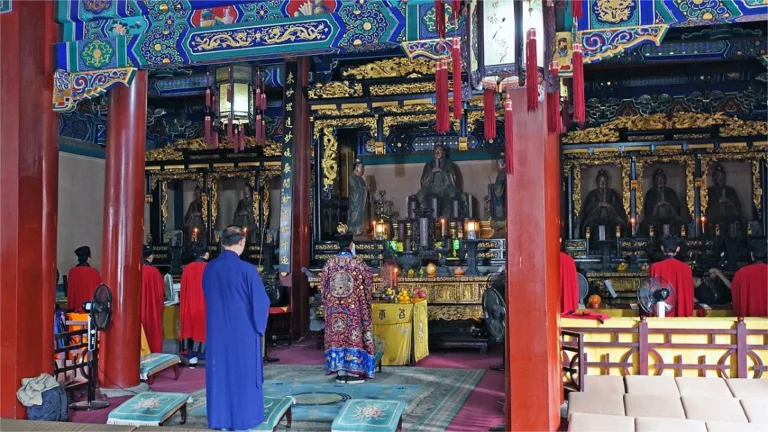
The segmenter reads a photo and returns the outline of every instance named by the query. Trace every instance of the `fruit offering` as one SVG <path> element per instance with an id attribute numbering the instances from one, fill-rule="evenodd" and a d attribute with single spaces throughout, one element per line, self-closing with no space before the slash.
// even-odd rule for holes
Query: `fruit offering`
<path id="1" fill-rule="evenodd" d="M 426 298 L 426 293 L 424 289 L 420 287 L 416 287 L 413 291 L 413 298 L 416 299 L 422 299 Z"/>
<path id="2" fill-rule="evenodd" d="M 397 297 L 397 303 L 409 303 L 411 302 L 411 298 L 410 294 L 407 289 L 403 289 L 398 292 Z"/>
<path id="3" fill-rule="evenodd" d="M 629 267 L 628 263 L 624 262 L 621 262 L 617 267 L 617 272 L 625 272 L 627 271 Z"/>
<path id="4" fill-rule="evenodd" d="M 396 296 L 394 289 L 390 288 L 386 288 L 383 294 L 382 299 L 388 302 L 395 302 Z"/>
<path id="5" fill-rule="evenodd" d="M 409 269 L 407 273 L 408 277 L 411 278 L 415 277 L 416 273 L 414 269 Z"/>

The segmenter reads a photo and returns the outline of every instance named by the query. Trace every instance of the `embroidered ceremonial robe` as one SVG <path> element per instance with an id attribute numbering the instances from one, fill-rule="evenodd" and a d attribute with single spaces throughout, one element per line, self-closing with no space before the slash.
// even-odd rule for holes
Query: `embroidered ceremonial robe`
<path id="1" fill-rule="evenodd" d="M 202 261 L 196 261 L 186 266 L 182 274 L 180 296 L 180 340 L 192 339 L 194 342 L 205 343 L 206 339 L 206 311 L 202 283 L 204 270 L 206 266 L 206 262 Z"/>
<path id="2" fill-rule="evenodd" d="M 206 310 L 206 387 L 208 428 L 214 429 L 245 430 L 258 426 L 264 419 L 262 345 L 267 322 L 270 301 L 255 266 L 241 260 L 236 253 L 225 250 L 218 257 L 207 264 L 203 276 L 203 286 Z"/>
<path id="3" fill-rule="evenodd" d="M 560 252 L 560 273 L 562 292 L 561 312 L 565 313 L 577 310 L 580 301 L 579 296 L 579 292 L 578 277 L 575 262 L 569 255 L 563 252 Z"/>
<path id="4" fill-rule="evenodd" d="M 738 317 L 768 317 L 768 264 L 762 263 L 756 263 L 744 267 L 737 271 L 731 284 L 734 314 Z"/>
<path id="5" fill-rule="evenodd" d="M 689 265 L 683 262 L 673 258 L 669 258 L 653 264 L 650 269 L 650 275 L 653 277 L 660 277 L 671 284 L 675 291 L 675 306 L 673 310 L 665 315 L 671 317 L 690 317 L 694 316 L 694 292 L 692 271 Z"/>
<path id="6" fill-rule="evenodd" d="M 142 266 L 142 286 L 141 323 L 144 328 L 151 353 L 161 353 L 163 346 L 163 323 L 162 318 L 164 306 L 164 299 L 165 287 L 163 278 L 158 269 L 145 261 Z"/>
<path id="7" fill-rule="evenodd" d="M 90 266 L 86 263 L 76 265 L 68 272 L 67 287 L 67 294 L 68 308 L 77 311 L 82 311 L 84 303 L 92 300 L 94 291 L 101 283 L 100 275 L 98 270 Z"/>
<path id="8" fill-rule="evenodd" d="M 325 374 L 337 373 L 342 370 L 350 374 L 371 378 L 375 376 L 374 345 L 372 329 L 372 315 L 370 303 L 373 281 L 371 271 L 365 263 L 349 254 L 344 254 L 328 259 L 321 273 L 321 287 L 325 316 Z"/>

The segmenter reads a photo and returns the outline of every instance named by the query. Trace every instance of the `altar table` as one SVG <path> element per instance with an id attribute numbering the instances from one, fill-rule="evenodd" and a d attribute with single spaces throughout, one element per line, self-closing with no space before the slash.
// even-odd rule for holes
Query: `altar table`
<path id="1" fill-rule="evenodd" d="M 377 341 L 382 341 L 384 345 L 383 365 L 412 365 L 429 355 L 428 346 L 428 314 L 427 301 L 422 299 L 413 303 L 392 303 L 376 302 L 372 303 L 372 310 L 373 332 Z"/>

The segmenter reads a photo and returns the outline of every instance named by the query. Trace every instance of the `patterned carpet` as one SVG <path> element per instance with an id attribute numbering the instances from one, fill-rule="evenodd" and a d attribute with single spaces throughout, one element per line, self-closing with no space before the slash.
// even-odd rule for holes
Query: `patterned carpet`
<path id="1" fill-rule="evenodd" d="M 472 390 L 484 374 L 484 370 L 466 369 L 399 367 L 385 367 L 383 373 L 376 373 L 376 378 L 361 385 L 337 385 L 333 377 L 323 375 L 323 366 L 270 365 L 265 371 L 264 395 L 275 397 L 290 395 L 298 399 L 293 408 L 293 425 L 289 431 L 323 431 L 330 430 L 331 423 L 345 401 L 349 399 L 385 399 L 405 401 L 408 405 L 403 418 L 403 430 L 437 432 L 444 431 Z M 194 402 L 188 407 L 189 415 L 186 427 L 203 428 L 207 427 L 205 389 L 192 394 Z M 166 424 L 173 426 L 178 424 L 172 420 Z M 286 430 L 283 422 L 277 430 Z"/>

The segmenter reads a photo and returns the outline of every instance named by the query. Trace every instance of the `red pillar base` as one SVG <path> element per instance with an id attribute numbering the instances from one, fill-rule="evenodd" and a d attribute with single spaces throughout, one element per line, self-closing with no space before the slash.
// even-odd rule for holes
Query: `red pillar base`
<path id="1" fill-rule="evenodd" d="M 132 387 L 139 385 L 139 372 L 141 332 L 141 297 L 142 223 L 144 211 L 143 183 L 144 175 L 144 157 L 146 142 L 147 71 L 140 70 L 130 87 L 118 86 L 110 90 L 105 169 L 105 188 L 102 255 L 102 282 L 112 290 L 113 302 L 112 324 L 106 329 L 101 358 L 104 367 L 100 385 L 105 388 Z"/>
<path id="2" fill-rule="evenodd" d="M 514 143 L 515 173 L 507 176 L 507 217 L 509 227 L 507 239 L 507 298 L 516 300 L 507 304 L 506 341 L 506 425 L 510 431 L 555 431 L 559 426 L 559 411 L 562 395 L 562 382 L 559 355 L 559 233 L 560 207 L 559 152 L 557 135 L 547 133 L 545 100 L 535 112 L 526 112 L 526 89 L 518 89 L 511 92 L 514 114 Z"/>

